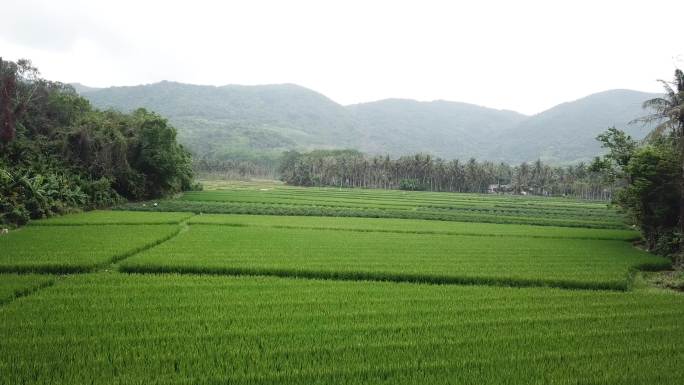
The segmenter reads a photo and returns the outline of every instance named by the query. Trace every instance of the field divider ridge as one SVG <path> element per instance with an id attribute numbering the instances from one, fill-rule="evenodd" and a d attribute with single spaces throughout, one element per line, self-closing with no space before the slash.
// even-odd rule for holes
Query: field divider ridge
<path id="1" fill-rule="evenodd" d="M 576 228 L 617 229 L 628 229 L 624 223 L 600 222 L 580 222 L 576 219 L 550 218 L 535 217 L 527 218 L 511 216 L 501 216 L 494 213 L 476 213 L 470 212 L 452 213 L 425 211 L 416 208 L 412 209 L 345 208 L 304 205 L 297 207 L 287 204 L 255 203 L 225 203 L 217 201 L 165 201 L 161 203 L 169 211 L 214 214 L 272 215 L 285 216 L 351 217 L 366 218 L 388 218 L 433 220 L 472 223 L 519 224 L 541 226 L 551 226 Z M 115 207 L 114 210 L 142 211 L 163 211 L 158 208 L 153 209 L 129 203 Z"/>
<path id="2" fill-rule="evenodd" d="M 53 278 L 45 282 L 26 288 L 14 291 L 14 295 L 12 297 L 4 299 L 0 299 L 0 307 L 8 304 L 20 298 L 28 296 L 33 294 L 39 291 L 50 287 L 56 284 L 57 278 Z"/>
<path id="3" fill-rule="evenodd" d="M 109 262 L 97 267 L 95 271 L 100 270 L 118 263 L 137 254 L 155 247 L 160 245 L 174 238 L 189 229 L 189 225 L 187 224 L 187 220 L 193 217 L 198 214 L 194 214 L 186 218 L 178 224 L 178 227 L 176 231 L 162 238 L 139 247 L 117 256 L 114 256 Z"/>
<path id="4" fill-rule="evenodd" d="M 490 277 L 472 277 L 452 275 L 447 275 L 377 272 L 304 270 L 273 268 L 208 267 L 190 266 L 134 265 L 119 265 L 118 270 L 124 273 L 151 274 L 223 275 L 230 276 L 269 276 L 285 278 L 291 278 L 348 281 L 388 282 L 442 285 L 475 285 L 526 288 L 524 287 L 543 287 L 565 289 L 626 291 L 630 290 L 632 284 L 630 280 L 606 282 L 588 282 L 557 279 L 541 279 Z"/>
<path id="5" fill-rule="evenodd" d="M 368 232 L 387 233 L 410 234 L 439 235 L 467 236 L 478 237 L 530 238 L 543 239 L 567 239 L 590 240 L 618 241 L 631 242 L 638 240 L 640 236 L 636 235 L 632 238 L 616 238 L 596 236 L 564 236 L 552 235 L 530 234 L 511 234 L 473 233 L 453 231 L 427 230 L 415 230 L 354 228 L 336 227 L 302 226 L 282 225 L 268 225 L 241 223 L 223 223 L 195 221 L 189 224 L 190 225 L 240 227 L 261 227 L 281 229 L 307 230 L 340 231 L 359 232 L 364 233 Z"/>

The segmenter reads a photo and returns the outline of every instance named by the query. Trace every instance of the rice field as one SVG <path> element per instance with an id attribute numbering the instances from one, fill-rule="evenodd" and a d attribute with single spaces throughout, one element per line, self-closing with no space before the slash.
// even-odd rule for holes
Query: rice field
<path id="1" fill-rule="evenodd" d="M 126 272 L 163 272 L 266 275 L 346 279 L 363 279 L 447 283 L 468 283 L 615 289 L 628 288 L 631 270 L 638 268 L 658 269 L 669 266 L 668 261 L 636 249 L 625 241 L 614 241 L 558 238 L 552 239 L 509 236 L 488 237 L 461 235 L 401 233 L 382 232 L 237 226 L 190 225 L 190 229 L 162 245 L 138 254 L 122 262 L 121 267 Z"/>
<path id="2" fill-rule="evenodd" d="M 142 211 L 134 212 L 128 212 L 105 210 L 95 210 L 90 212 L 79 213 L 53 217 L 46 219 L 31 222 L 30 226 L 48 226 L 65 225 L 69 226 L 82 225 L 109 225 L 113 224 L 122 225 L 147 225 L 170 224 L 179 224 L 194 215 L 186 212 L 177 213 L 175 212 L 146 212 Z"/>
<path id="3" fill-rule="evenodd" d="M 683 382 L 684 297 L 678 295 L 547 289 L 520 289 L 499 287 L 307 280 L 163 275 L 123 275 L 110 273 L 73 276 L 51 287 L 0 308 L 0 384 L 8 384 L 250 384 L 578 384 L 677 384 Z"/>
<path id="4" fill-rule="evenodd" d="M 28 226 L 0 237 L 0 272 L 74 273 L 91 271 L 131 255 L 146 248 L 151 247 L 168 239 L 179 232 L 179 227 L 172 225 L 93 225 L 91 226 Z"/>
<path id="5" fill-rule="evenodd" d="M 182 211 L 198 213 L 246 214 L 261 215 L 314 216 L 385 218 L 415 219 L 485 223 L 502 223 L 593 228 L 623 229 L 627 227 L 626 218 L 614 209 L 609 209 L 604 202 L 582 202 L 561 198 L 551 198 L 465 194 L 351 189 L 274 187 L 262 188 L 241 186 L 214 191 L 188 192 L 178 199 L 160 201 L 156 207 L 147 203 L 133 203 L 124 205 L 120 209 L 142 211 Z"/>
<path id="6" fill-rule="evenodd" d="M 50 285 L 54 283 L 54 278 L 48 275 L 26 274 L 27 275 L 11 274 L 0 274 L 0 305 L 11 301 L 15 299 L 29 294 L 36 290 Z"/>
<path id="7" fill-rule="evenodd" d="M 113 211 L 96 211 L 40 220 L 0 238 L 0 385 L 169 384 L 675 384 L 684 383 L 684 294 L 650 287 L 640 271 L 669 268 L 669 261 L 633 247 L 640 234 L 626 226 L 621 214 L 601 203 L 524 197 L 362 190 L 308 189 L 256 184 L 229 184 L 216 191 L 194 192 L 158 204 L 132 203 Z"/>
<path id="8" fill-rule="evenodd" d="M 186 220 L 188 224 L 226 225 L 231 226 L 251 226 L 302 229 L 319 229 L 370 232 L 381 232 L 427 234 L 486 236 L 509 236 L 539 238 L 565 238 L 632 241 L 640 239 L 640 234 L 634 230 L 624 229 L 594 229 L 573 227 L 518 225 L 509 224 L 459 222 L 448 221 L 372 218 L 296 216 L 203 214 L 193 216 Z"/>

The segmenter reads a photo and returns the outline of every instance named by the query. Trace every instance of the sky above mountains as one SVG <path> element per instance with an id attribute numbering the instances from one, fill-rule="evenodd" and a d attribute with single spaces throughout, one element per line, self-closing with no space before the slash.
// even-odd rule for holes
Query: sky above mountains
<path id="1" fill-rule="evenodd" d="M 670 77 L 676 66 L 684 67 L 684 50 L 681 45 L 681 27 L 666 16 L 684 14 L 684 1 L 446 1 L 264 0 L 238 1 L 89 1 L 63 0 L 57 1 L 9 0 L 3 2 L 3 21 L 0 25 L 0 56 L 7 59 L 30 58 L 47 79 L 81 83 L 91 86 L 132 85 L 170 80 L 203 85 L 293 83 L 316 89 L 340 103 L 349 104 L 393 97 L 422 100 L 449 99 L 533 114 L 557 104 L 606 89 L 627 88 L 653 92 L 661 91 L 655 79 Z"/>

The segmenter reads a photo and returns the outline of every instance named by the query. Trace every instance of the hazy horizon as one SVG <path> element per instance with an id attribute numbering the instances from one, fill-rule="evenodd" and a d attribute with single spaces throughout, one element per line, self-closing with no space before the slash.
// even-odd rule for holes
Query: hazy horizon
<path id="1" fill-rule="evenodd" d="M 676 66 L 682 66 L 682 50 L 679 46 L 677 25 L 663 23 L 663 9 L 669 14 L 683 14 L 684 4 L 657 0 L 648 6 L 638 2 L 576 2 L 559 4 L 536 1 L 515 2 L 493 1 L 463 4 L 441 1 L 336 1 L 326 2 L 304 1 L 280 2 L 267 0 L 219 3 L 197 0 L 190 7 L 183 2 L 92 2 L 73 0 L 59 2 L 10 0 L 4 9 L 11 16 L 0 27 L 0 55 L 10 60 L 30 58 L 46 78 L 94 87 L 129 86 L 167 81 L 217 86 L 230 85 L 296 84 L 316 91 L 343 105 L 347 105 L 392 98 L 426 101 L 443 100 L 461 102 L 533 115 L 556 105 L 602 91 L 620 89 L 660 93 L 659 77 L 668 80 Z"/>

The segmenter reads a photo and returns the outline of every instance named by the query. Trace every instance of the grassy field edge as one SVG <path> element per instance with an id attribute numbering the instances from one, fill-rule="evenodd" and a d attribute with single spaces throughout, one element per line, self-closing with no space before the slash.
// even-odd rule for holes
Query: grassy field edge
<path id="1" fill-rule="evenodd" d="M 147 264 L 143 265 L 123 264 L 118 267 L 120 272 L 142 274 L 220 275 L 235 276 L 267 276 L 287 278 L 314 279 L 348 281 L 363 281 L 409 283 L 444 285 L 471 285 L 513 287 L 543 287 L 565 289 L 598 290 L 629 291 L 632 287 L 633 272 L 628 273 L 624 280 L 607 282 L 593 282 L 551 279 L 534 279 L 490 277 L 472 277 L 452 275 L 417 274 L 405 273 L 391 273 L 352 271 L 332 271 L 265 268 L 206 267 L 194 266 L 167 266 Z M 655 270 L 659 267 L 649 265 L 644 267 Z"/>

